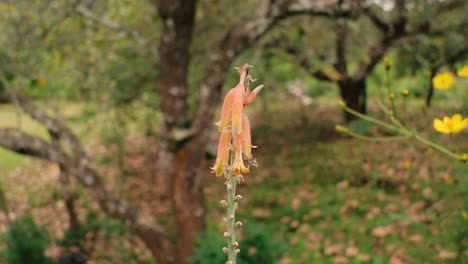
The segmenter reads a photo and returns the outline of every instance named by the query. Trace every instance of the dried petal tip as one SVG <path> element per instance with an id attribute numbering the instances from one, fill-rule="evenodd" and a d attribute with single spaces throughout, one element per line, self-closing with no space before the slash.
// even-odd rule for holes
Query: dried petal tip
<path id="1" fill-rule="evenodd" d="M 252 91 L 248 94 L 244 104 L 246 105 L 251 103 L 259 92 L 264 88 L 264 85 L 260 85 L 258 86 Z"/>

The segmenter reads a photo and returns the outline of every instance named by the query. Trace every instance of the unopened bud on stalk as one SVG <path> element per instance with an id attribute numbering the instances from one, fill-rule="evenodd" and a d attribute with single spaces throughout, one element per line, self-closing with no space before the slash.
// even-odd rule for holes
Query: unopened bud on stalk
<path id="1" fill-rule="evenodd" d="M 347 131 L 347 128 L 341 125 L 336 125 L 335 128 L 336 131 L 343 133 Z"/>
<path id="2" fill-rule="evenodd" d="M 225 254 L 229 253 L 228 252 L 228 248 L 227 247 L 223 247 L 222 249 Z"/>
<path id="3" fill-rule="evenodd" d="M 242 225 L 242 222 L 239 221 L 235 223 L 235 227 L 242 227 L 243 223 Z"/>
<path id="4" fill-rule="evenodd" d="M 468 161 L 468 154 L 466 153 L 461 154 L 459 155 L 459 159 L 462 161 L 466 161 L 464 162 Z"/>
<path id="5" fill-rule="evenodd" d="M 236 241 L 233 243 L 231 244 L 235 247 L 238 247 L 239 245 L 240 244 Z"/>
<path id="6" fill-rule="evenodd" d="M 230 233 L 226 232 L 224 232 L 223 236 L 226 237 L 231 237 Z"/>
<path id="7" fill-rule="evenodd" d="M 221 200 L 220 203 L 221 205 L 227 207 L 228 206 L 228 202 L 225 200 Z"/>
<path id="8" fill-rule="evenodd" d="M 235 198 L 236 201 L 240 201 L 243 197 L 240 195 L 236 195 Z"/>
<path id="9" fill-rule="evenodd" d="M 389 99 L 392 100 L 395 98 L 395 94 L 394 93 L 390 93 L 389 95 Z"/>
<path id="10" fill-rule="evenodd" d="M 240 252 L 240 249 L 236 249 L 235 252 L 237 254 L 241 253 Z"/>
<path id="11" fill-rule="evenodd" d="M 341 99 L 338 103 L 339 106 L 343 108 L 346 107 L 346 102 L 342 100 Z"/>
<path id="12" fill-rule="evenodd" d="M 401 93 L 403 96 L 408 96 L 409 94 L 409 90 L 407 89 L 403 89 Z"/>
<path id="13" fill-rule="evenodd" d="M 390 70 L 392 66 L 392 64 L 391 60 L 387 57 L 385 57 L 384 61 L 384 65 L 386 70 Z"/>

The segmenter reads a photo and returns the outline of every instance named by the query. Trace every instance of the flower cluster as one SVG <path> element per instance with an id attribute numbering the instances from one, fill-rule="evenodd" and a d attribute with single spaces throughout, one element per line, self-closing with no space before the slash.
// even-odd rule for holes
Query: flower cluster
<path id="1" fill-rule="evenodd" d="M 253 159 L 251 152 L 252 145 L 249 119 L 244 112 L 245 105 L 250 104 L 263 87 L 263 85 L 258 86 L 252 91 L 248 90 L 250 82 L 254 81 L 249 74 L 250 65 L 246 64 L 236 68 L 240 75 L 240 82 L 226 94 L 223 103 L 220 120 L 216 123 L 221 133 L 218 146 L 217 158 L 214 166 L 211 168 L 216 175 L 219 176 L 226 172 L 226 168 L 232 170 L 234 176 L 249 173 L 249 168 L 244 165 L 244 157 L 251 162 Z M 232 145 L 234 147 L 235 157 L 231 168 L 228 164 Z"/>
<path id="2" fill-rule="evenodd" d="M 446 116 L 442 120 L 437 118 L 433 120 L 433 126 L 436 131 L 445 134 L 449 134 L 458 133 L 464 130 L 468 125 L 468 118 L 463 118 L 462 115 L 458 114 L 454 114 L 451 118 Z"/>

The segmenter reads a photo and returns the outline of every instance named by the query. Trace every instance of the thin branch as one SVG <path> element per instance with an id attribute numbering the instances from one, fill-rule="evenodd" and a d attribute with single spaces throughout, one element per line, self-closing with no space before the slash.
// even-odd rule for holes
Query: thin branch
<path id="1" fill-rule="evenodd" d="M 81 5 L 78 5 L 75 10 L 84 17 L 94 21 L 102 25 L 111 29 L 122 33 L 126 36 L 132 37 L 138 44 L 150 52 L 151 55 L 155 58 L 157 58 L 159 54 L 157 46 L 155 45 L 149 40 L 143 36 L 137 31 L 124 26 L 118 23 L 108 19 L 101 17 L 94 13 L 92 11 Z"/>
<path id="2" fill-rule="evenodd" d="M 201 84 L 199 103 L 200 106 L 195 115 L 193 126 L 196 131 L 208 127 L 209 123 L 214 117 L 214 109 L 212 105 L 217 104 L 220 99 L 222 86 L 226 77 L 226 73 L 234 59 L 244 50 L 266 34 L 276 25 L 282 21 L 289 18 L 299 16 L 324 17 L 354 17 L 356 12 L 361 9 L 352 4 L 345 8 L 338 8 L 337 3 L 325 6 L 313 1 L 299 1 L 281 0 L 275 1 L 265 0 L 262 5 L 252 17 L 244 19 L 239 23 L 231 27 L 226 33 L 218 45 L 217 49 L 212 53 L 211 60 L 206 75 Z"/>
<path id="3" fill-rule="evenodd" d="M 386 32 L 388 31 L 390 27 L 387 22 L 386 22 L 382 19 L 369 7 L 370 8 L 365 8 L 364 7 L 363 12 L 378 29 L 382 32 Z"/>

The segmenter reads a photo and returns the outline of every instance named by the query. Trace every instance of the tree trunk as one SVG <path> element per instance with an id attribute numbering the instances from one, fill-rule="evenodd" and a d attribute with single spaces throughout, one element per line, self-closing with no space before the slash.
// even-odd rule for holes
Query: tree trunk
<path id="1" fill-rule="evenodd" d="M 367 104 L 366 102 L 367 98 L 366 83 L 366 78 L 354 79 L 346 78 L 338 83 L 340 89 L 340 93 L 342 98 L 345 102 L 348 107 L 358 112 L 365 114 L 367 111 Z M 357 118 L 356 116 L 351 114 L 347 112 L 344 112 L 344 118 L 347 123 Z"/>
<path id="2" fill-rule="evenodd" d="M 434 88 L 432 80 L 436 74 L 438 69 L 439 68 L 433 67 L 430 72 L 428 89 L 425 102 L 426 106 L 426 107 L 430 107 L 431 105 L 432 100 L 434 91 Z"/>
<path id="3" fill-rule="evenodd" d="M 163 0 L 155 2 L 162 20 L 162 40 L 159 47 L 160 60 L 159 65 L 160 72 L 158 78 L 158 85 L 161 101 L 160 107 L 162 115 L 161 139 L 158 158 L 160 174 L 165 180 L 168 188 L 173 209 L 176 227 L 175 263 L 187 263 L 186 259 L 193 254 L 196 238 L 205 226 L 205 213 L 201 181 L 202 177 L 198 171 L 203 162 L 204 142 L 202 134 L 192 135 L 191 125 L 187 116 L 187 100 L 188 90 L 187 86 L 188 68 L 191 60 L 190 51 L 195 20 L 195 12 L 197 1 Z"/>

